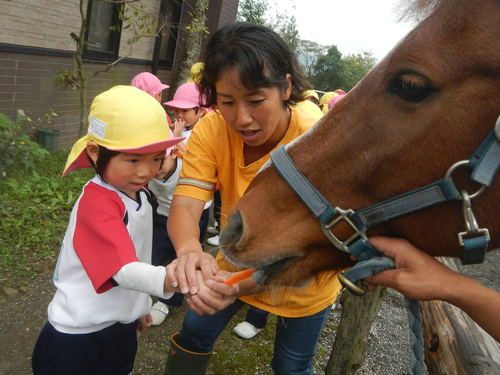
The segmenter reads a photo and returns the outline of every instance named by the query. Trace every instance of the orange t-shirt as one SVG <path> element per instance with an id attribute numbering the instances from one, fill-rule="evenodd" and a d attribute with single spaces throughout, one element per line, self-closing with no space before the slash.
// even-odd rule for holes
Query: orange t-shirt
<path id="1" fill-rule="evenodd" d="M 220 186 L 221 198 L 221 228 L 225 226 L 228 215 L 242 196 L 250 183 L 263 164 L 269 160 L 270 153 L 249 165 L 245 165 L 243 150 L 244 143 L 225 121 L 217 110 L 204 116 L 195 126 L 187 145 L 187 150 L 183 157 L 183 166 L 174 195 L 179 195 L 206 201 L 211 199 L 217 182 Z M 312 315 L 322 310 L 334 302 L 341 288 L 334 271 L 329 271 L 318 273 L 307 286 L 302 288 L 280 287 L 272 293 L 266 292 L 240 297 L 244 302 L 278 315 L 288 317 L 298 317 Z M 305 132 L 314 124 L 315 120 L 291 107 L 291 119 L 288 129 L 283 138 L 276 147 L 290 142 Z M 216 258 L 222 270 L 234 271 L 238 269 L 219 252 Z"/>

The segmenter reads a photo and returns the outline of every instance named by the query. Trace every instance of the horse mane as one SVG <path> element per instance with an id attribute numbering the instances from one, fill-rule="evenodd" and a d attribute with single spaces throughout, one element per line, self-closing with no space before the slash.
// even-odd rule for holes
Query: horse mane
<path id="1" fill-rule="evenodd" d="M 395 7 L 395 11 L 398 17 L 399 22 L 414 21 L 419 22 L 431 14 L 437 7 L 441 3 L 445 0 L 412 0 L 408 1 L 402 0 Z"/>

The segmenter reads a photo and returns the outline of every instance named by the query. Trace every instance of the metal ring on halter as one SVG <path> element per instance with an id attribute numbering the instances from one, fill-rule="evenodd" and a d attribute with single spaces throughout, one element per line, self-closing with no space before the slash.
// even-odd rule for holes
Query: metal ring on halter
<path id="1" fill-rule="evenodd" d="M 366 294 L 366 288 L 357 286 L 357 285 L 352 282 L 341 273 L 338 273 L 337 276 L 341 284 L 348 289 L 352 293 L 358 296 L 362 296 Z"/>
<path id="2" fill-rule="evenodd" d="M 451 178 L 454 171 L 460 167 L 465 166 L 469 164 L 469 160 L 463 160 L 455 163 L 449 168 L 445 175 L 445 178 Z M 478 197 L 479 196 L 485 191 L 486 187 L 485 185 L 481 185 L 481 186 L 477 191 L 472 194 L 469 194 L 469 199 L 473 199 Z"/>

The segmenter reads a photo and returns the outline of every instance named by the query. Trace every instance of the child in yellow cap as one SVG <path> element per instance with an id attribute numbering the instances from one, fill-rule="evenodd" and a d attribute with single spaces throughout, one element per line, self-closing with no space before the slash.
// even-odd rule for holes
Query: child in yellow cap
<path id="1" fill-rule="evenodd" d="M 323 114 L 326 114 L 328 111 L 328 102 L 333 98 L 339 95 L 338 93 L 331 91 L 330 91 L 323 94 L 319 102 L 319 104 Z"/>
<path id="2" fill-rule="evenodd" d="M 164 110 L 160 103 L 148 94 L 132 86 L 116 86 L 95 97 L 90 110 L 88 133 L 75 143 L 70 153 L 63 175 L 77 169 L 91 167 L 95 168 L 96 174 L 85 186 L 72 211 L 54 274 L 55 294 L 48 308 L 48 321 L 42 329 L 33 353 L 32 364 L 34 374 L 128 374 L 132 372 L 137 346 L 136 330 L 143 330 L 151 324 L 151 295 L 169 298 L 174 290 L 165 266 L 151 266 L 152 210 L 149 192 L 144 188 L 159 170 L 167 148 L 179 142 L 183 138 L 170 138 Z"/>
<path id="3" fill-rule="evenodd" d="M 304 93 L 304 97 L 305 99 L 297 103 L 295 107 L 304 113 L 312 118 L 317 122 L 323 115 L 323 113 L 319 106 L 319 97 L 315 90 L 306 90 Z"/>

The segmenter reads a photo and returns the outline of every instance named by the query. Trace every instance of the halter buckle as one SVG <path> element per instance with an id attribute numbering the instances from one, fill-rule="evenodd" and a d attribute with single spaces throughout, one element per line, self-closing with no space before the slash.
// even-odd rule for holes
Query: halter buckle
<path id="1" fill-rule="evenodd" d="M 327 224 L 320 224 L 321 228 L 324 234 L 334 246 L 338 249 L 347 253 L 349 253 L 348 249 L 350 245 L 360 238 L 367 240 L 367 236 L 364 231 L 360 231 L 349 217 L 353 215 L 354 211 L 350 209 L 345 210 L 338 207 L 334 207 L 338 215 Z M 348 240 L 343 241 L 333 234 L 331 229 L 336 225 L 343 220 L 353 229 L 355 233 L 347 239 Z"/>
<path id="2" fill-rule="evenodd" d="M 471 203 L 471 196 L 464 190 L 462 190 L 461 193 L 463 205 L 463 210 L 465 223 L 466 227 L 466 231 L 458 233 L 458 239 L 461 246 L 464 246 L 464 239 L 467 237 L 485 237 L 488 242 L 490 239 L 489 229 L 485 228 L 480 228 L 473 213 Z"/>
<path id="3" fill-rule="evenodd" d="M 344 287 L 350 291 L 353 294 L 357 296 L 361 296 L 365 295 L 367 291 L 365 287 L 356 285 L 355 283 L 351 282 L 348 278 L 343 275 L 343 273 L 338 273 L 337 276 L 338 279 L 342 285 Z"/>

